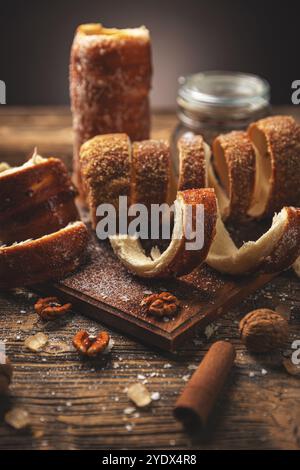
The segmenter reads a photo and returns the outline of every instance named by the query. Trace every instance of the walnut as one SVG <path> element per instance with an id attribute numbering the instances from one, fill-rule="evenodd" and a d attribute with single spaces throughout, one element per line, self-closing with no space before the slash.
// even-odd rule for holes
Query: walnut
<path id="1" fill-rule="evenodd" d="M 148 312 L 158 317 L 170 316 L 175 314 L 179 307 L 179 300 L 173 295 L 168 292 L 162 292 L 159 294 L 153 294 L 143 299 L 141 303 L 141 306 L 146 308 L 147 312 Z"/>
<path id="2" fill-rule="evenodd" d="M 270 351 L 274 349 L 283 347 L 288 338 L 288 322 L 278 313 L 269 309 L 257 309 L 247 314 L 240 322 L 239 327 L 241 339 L 249 350 L 257 353 Z"/>
<path id="3" fill-rule="evenodd" d="M 71 303 L 62 304 L 56 297 L 47 297 L 45 298 L 41 298 L 36 302 L 35 306 L 35 310 L 38 314 L 43 320 L 54 320 L 59 317 L 64 315 L 70 311 L 72 307 Z"/>
<path id="4" fill-rule="evenodd" d="M 104 331 L 99 333 L 94 337 L 89 336 L 88 332 L 81 330 L 74 336 L 73 341 L 73 345 L 81 354 L 92 357 L 96 356 L 100 353 L 106 349 L 109 343 L 110 337 L 108 333 Z"/>

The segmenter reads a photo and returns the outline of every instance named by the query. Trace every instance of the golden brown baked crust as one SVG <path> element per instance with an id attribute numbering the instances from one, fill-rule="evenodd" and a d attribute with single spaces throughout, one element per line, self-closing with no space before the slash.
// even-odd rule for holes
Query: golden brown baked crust
<path id="1" fill-rule="evenodd" d="M 258 161 L 260 174 L 264 175 L 264 182 L 261 177 L 257 177 L 257 185 L 267 187 L 267 192 L 263 196 L 260 191 L 256 191 L 253 203 L 256 207 L 250 211 L 251 215 L 260 217 L 270 215 L 279 210 L 284 206 L 292 205 L 297 206 L 300 204 L 300 186 L 299 182 L 300 168 L 300 127 L 291 116 L 273 116 L 258 121 L 250 125 L 248 131 L 249 136 L 258 151 Z M 261 204 L 262 198 L 265 199 L 265 203 Z"/>
<path id="2" fill-rule="evenodd" d="M 292 207 L 284 207 L 280 212 L 274 216 L 271 228 L 257 240 L 244 243 L 240 248 L 237 248 L 225 227 L 220 217 L 217 219 L 216 235 L 214 239 L 206 261 L 209 265 L 218 271 L 233 275 L 243 275 L 251 273 L 275 273 L 289 268 L 295 261 L 300 253 L 300 210 Z"/>
<path id="3" fill-rule="evenodd" d="M 278 272 L 291 266 L 299 255 L 300 247 L 300 209 L 285 206 L 274 220 L 271 228 L 255 242 L 248 242 L 238 249 L 224 226 L 220 216 L 216 222 L 217 215 L 216 198 L 213 190 L 208 188 L 200 192 L 196 188 L 177 192 L 177 199 L 184 209 L 190 204 L 194 208 L 199 204 L 204 204 L 206 212 L 205 241 L 207 246 L 197 251 L 186 250 L 184 233 L 179 242 L 172 245 L 172 249 L 161 254 L 156 252 L 151 259 L 143 254 L 141 245 L 135 240 L 121 236 L 112 237 L 111 242 L 116 254 L 129 270 L 142 277 L 163 277 L 188 273 L 207 257 L 207 263 L 215 269 L 228 274 L 241 275 L 256 272 Z M 125 188 L 125 193 L 130 196 L 129 202 L 138 202 L 146 204 L 167 202 L 167 195 L 171 177 L 168 171 L 169 151 L 167 143 L 152 140 L 133 144 L 132 162 L 130 158 L 131 151 L 128 137 L 123 134 L 105 136 L 99 136 L 86 143 L 83 147 L 86 151 L 86 163 L 87 173 L 83 174 L 84 180 L 91 178 L 95 185 L 94 192 L 98 194 L 97 185 L 101 196 L 98 203 L 116 201 L 120 193 L 120 188 Z M 250 205 L 254 190 L 255 151 L 246 133 L 242 132 L 233 132 L 218 137 L 214 143 L 217 158 L 222 150 L 223 166 L 217 163 L 217 169 L 227 180 L 224 185 L 228 191 L 230 209 L 227 214 L 239 218 L 245 217 Z M 194 136 L 190 142 L 182 139 L 179 144 L 181 163 L 180 167 L 181 177 L 179 184 L 189 184 L 189 176 L 192 185 L 198 184 L 199 178 L 206 181 L 206 170 L 208 163 L 208 152 L 201 136 Z M 118 169 L 114 195 L 110 194 L 110 184 L 115 178 L 107 171 L 106 166 L 98 165 L 98 159 L 102 160 L 102 146 L 97 144 L 107 139 L 107 156 L 110 168 Z M 118 147 L 110 146 L 113 139 L 127 141 L 126 145 Z M 97 143 L 90 153 L 90 144 L 93 140 Z M 95 164 L 99 171 L 100 179 L 96 177 Z M 109 198 L 103 201 L 103 197 L 108 194 Z M 200 165 L 194 168 L 193 161 Z M 190 165 L 184 165 L 189 161 Z"/>
<path id="4" fill-rule="evenodd" d="M 200 265 L 205 261 L 216 232 L 217 208 L 217 203 L 215 193 L 212 188 L 207 188 L 203 189 L 192 189 L 178 192 L 178 197 L 183 199 L 185 205 L 191 206 L 193 215 L 192 222 L 192 230 L 196 231 L 196 211 L 193 209 L 202 204 L 204 208 L 204 244 L 202 248 L 198 250 L 190 250 L 186 249 L 187 239 L 185 235 L 182 240 L 180 249 L 173 261 L 164 273 L 165 276 L 175 275 L 179 276 L 190 273 L 195 268 Z M 188 222 L 184 220 L 184 227 Z"/>
<path id="5" fill-rule="evenodd" d="M 87 140 L 99 134 L 126 132 L 132 140 L 141 140 L 149 138 L 150 126 L 150 115 L 148 94 L 151 86 L 152 67 L 151 62 L 151 49 L 149 33 L 145 27 L 130 29 L 108 29 L 99 24 L 86 24 L 78 27 L 74 40 L 71 53 L 70 70 L 70 89 L 73 117 L 73 126 L 75 135 L 74 164 L 75 176 L 80 180 L 80 173 L 78 155 L 81 144 Z"/>
<path id="6" fill-rule="evenodd" d="M 136 142 L 131 145 L 129 138 L 126 134 L 107 134 L 101 136 L 97 136 L 84 143 L 81 148 L 80 157 L 82 177 L 92 218 L 93 227 L 96 227 L 97 221 L 96 210 L 99 205 L 105 203 L 112 203 L 118 210 L 119 196 L 127 196 L 129 204 L 142 203 L 148 207 L 152 204 L 160 204 L 168 201 L 170 190 L 170 168 L 171 164 L 169 144 L 164 141 L 156 141 L 152 140 Z"/>
<path id="7" fill-rule="evenodd" d="M 259 271 L 266 272 L 279 272 L 288 269 L 297 259 L 300 254 L 300 209 L 292 207 L 286 207 L 282 208 L 287 212 L 287 218 L 283 233 L 270 255 L 262 260 L 261 264 L 259 267 Z"/>
<path id="8" fill-rule="evenodd" d="M 25 239 L 38 237 L 55 231 L 65 226 L 70 222 L 78 219 L 78 213 L 74 201 L 76 191 L 68 175 L 67 169 L 62 161 L 56 158 L 48 158 L 34 164 L 21 166 L 17 168 L 0 173 L 0 240 L 5 243 L 14 243 Z"/>
<path id="9" fill-rule="evenodd" d="M 85 225 L 81 222 L 76 222 L 58 231 L 34 240 L 30 240 L 9 246 L 4 246 L 0 247 L 0 289 L 4 289 L 25 286 L 50 280 L 62 278 L 79 267 L 83 260 L 88 239 L 88 233 Z"/>
<path id="10" fill-rule="evenodd" d="M 81 170 L 84 186 L 87 196 L 87 200 L 91 213 L 93 227 L 96 228 L 97 220 L 96 212 L 98 205 L 106 203 L 112 204 L 118 210 L 119 196 L 130 196 L 131 158 L 131 144 L 129 138 L 126 134 L 107 134 L 94 137 L 82 145 L 80 152 L 80 158 Z"/>
<path id="11" fill-rule="evenodd" d="M 179 140 L 177 145 L 179 156 L 179 173 L 178 190 L 194 189 L 199 188 L 205 188 L 207 185 L 207 170 L 206 153 L 204 145 L 204 140 L 202 136 L 189 133 L 183 135 Z"/>
<path id="12" fill-rule="evenodd" d="M 149 208 L 151 204 L 161 204 L 167 201 L 170 190 L 171 171 L 170 164 L 171 166 L 170 148 L 168 142 L 161 140 L 145 140 L 147 141 L 135 142 L 132 145 L 132 160 L 131 195 L 131 204 L 140 203 L 144 204 Z"/>
<path id="13" fill-rule="evenodd" d="M 111 244 L 115 253 L 125 266 L 132 272 L 141 277 L 150 278 L 156 278 L 178 276 L 186 274 L 190 272 L 197 266 L 201 264 L 205 259 L 215 235 L 215 231 L 217 215 L 217 207 L 215 194 L 213 189 L 196 189 L 181 191 L 177 193 L 177 210 L 175 214 L 174 228 L 171 241 L 167 249 L 162 253 L 157 253 L 157 250 L 152 251 L 150 257 L 145 255 L 142 247 L 137 239 L 126 235 L 117 235 L 110 238 Z M 204 242 L 203 246 L 193 250 L 189 249 L 188 245 L 191 241 L 188 236 L 187 227 L 195 231 L 197 214 L 196 209 L 202 203 L 204 207 Z M 189 206 L 191 212 L 187 211 Z M 190 222 L 190 215 L 192 215 L 192 219 Z"/>
<path id="14" fill-rule="evenodd" d="M 250 140 L 246 132 L 238 131 L 234 131 L 227 134 L 220 135 L 213 141 L 213 152 L 214 156 L 213 165 L 218 177 L 218 179 L 229 200 L 226 213 L 222 214 L 223 218 L 239 219 L 245 217 L 252 201 L 255 181 L 255 152 Z"/>

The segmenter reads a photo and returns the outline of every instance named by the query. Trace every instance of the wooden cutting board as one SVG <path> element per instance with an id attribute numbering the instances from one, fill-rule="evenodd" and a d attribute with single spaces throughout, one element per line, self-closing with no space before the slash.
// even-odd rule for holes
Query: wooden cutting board
<path id="1" fill-rule="evenodd" d="M 108 242 L 101 242 L 91 233 L 87 262 L 78 272 L 57 283 L 44 285 L 38 290 L 56 295 L 72 302 L 75 311 L 79 312 L 133 337 L 138 340 L 169 351 L 173 351 L 177 349 L 181 342 L 192 336 L 198 326 L 203 327 L 227 312 L 229 307 L 239 302 L 251 293 L 271 280 L 276 275 L 266 275 L 250 276 L 238 279 L 222 275 L 205 265 L 188 275 L 178 279 L 166 280 L 149 280 L 141 279 L 127 272 L 115 256 Z M 150 315 L 142 314 L 140 304 L 143 298 L 152 293 L 157 293 L 166 290 L 177 296 L 181 303 L 181 307 L 177 315 L 169 320 L 165 319 L 159 320 Z"/>

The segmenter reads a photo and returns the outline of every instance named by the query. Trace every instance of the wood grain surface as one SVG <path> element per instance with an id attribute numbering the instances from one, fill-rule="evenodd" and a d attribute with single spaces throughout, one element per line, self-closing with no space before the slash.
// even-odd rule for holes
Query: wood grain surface
<path id="1" fill-rule="evenodd" d="M 98 360 L 83 360 L 72 347 L 71 338 L 78 329 L 86 329 L 91 332 L 101 329 L 101 324 L 78 314 L 70 314 L 57 322 L 41 322 L 33 310 L 34 296 L 25 291 L 5 292 L 0 297 L 0 340 L 5 342 L 7 353 L 14 366 L 14 376 L 9 397 L 1 397 L 0 410 L 0 449 L 257 449 L 300 449 L 300 379 L 287 374 L 281 363 L 282 357 L 277 354 L 250 356 L 238 339 L 238 321 L 249 310 L 260 307 L 277 309 L 290 318 L 290 339 L 286 346 L 288 353 L 293 340 L 300 339 L 300 284 L 295 275 L 289 271 L 279 276 L 233 309 L 204 332 L 199 331 L 195 339 L 187 343 L 177 354 L 172 356 L 142 345 L 120 334 L 110 332 L 114 343 L 112 350 Z M 63 108 L 11 108 L 0 106 L 0 161 L 20 163 L 36 144 L 42 154 L 62 157 L 70 168 L 72 149 L 69 111 Z M 205 432 L 190 435 L 183 431 L 181 425 L 174 420 L 172 411 L 175 400 L 212 342 L 218 339 L 232 340 L 237 349 L 236 363 L 230 379 Z M 131 384 L 144 381 L 150 392 L 160 392 L 160 398 L 147 410 L 137 410 L 130 414 L 123 413 L 131 405 L 124 390 Z M 3 421 L 4 412 L 12 406 L 24 407 L 30 414 L 31 424 L 30 429 L 17 432 Z M 161 112 L 153 117 L 154 136 L 167 137 L 176 122 L 175 115 Z M 41 352 L 33 353 L 24 347 L 24 339 L 37 332 L 43 332 L 49 336 L 49 343 Z M 286 113 L 300 114 L 296 107 L 281 110 Z"/>

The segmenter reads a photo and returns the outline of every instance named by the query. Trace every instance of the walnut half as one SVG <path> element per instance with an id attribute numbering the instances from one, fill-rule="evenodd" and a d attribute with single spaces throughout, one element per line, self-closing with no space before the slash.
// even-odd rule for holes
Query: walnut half
<path id="1" fill-rule="evenodd" d="M 179 306 L 179 301 L 176 296 L 173 295 L 168 292 L 162 292 L 159 294 L 153 294 L 143 299 L 140 305 L 145 308 L 148 313 L 152 314 L 157 317 L 164 317 L 164 316 L 168 317 L 173 315 L 177 313 Z"/>

